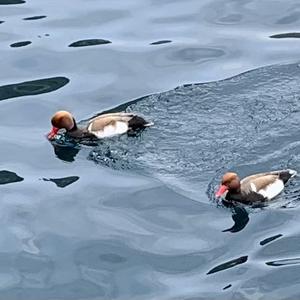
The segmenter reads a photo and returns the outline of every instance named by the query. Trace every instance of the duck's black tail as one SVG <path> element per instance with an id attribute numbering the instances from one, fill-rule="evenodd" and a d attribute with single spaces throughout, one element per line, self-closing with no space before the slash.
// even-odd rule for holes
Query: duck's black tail
<path id="1" fill-rule="evenodd" d="M 129 127 L 133 130 L 144 129 L 142 128 L 153 126 L 151 125 L 155 125 L 154 124 L 150 122 L 148 122 L 143 118 L 139 116 L 133 116 L 131 120 L 128 123 Z"/>
<path id="2" fill-rule="evenodd" d="M 285 183 L 283 184 L 287 183 L 290 178 L 294 177 L 297 173 L 296 171 L 292 170 L 288 169 L 290 170 L 285 170 L 280 172 L 279 175 L 279 179 L 280 179 Z"/>

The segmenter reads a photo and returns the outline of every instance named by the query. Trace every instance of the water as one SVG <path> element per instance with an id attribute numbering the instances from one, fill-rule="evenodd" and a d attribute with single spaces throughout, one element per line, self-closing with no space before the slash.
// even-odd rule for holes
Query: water
<path id="1" fill-rule="evenodd" d="M 0 242 L 0 299 L 52 299 L 298 299 L 300 281 L 299 268 L 300 250 L 299 211 L 300 179 L 295 178 L 274 202 L 263 208 L 226 208 L 215 201 L 213 194 L 222 174 L 229 169 L 237 171 L 241 176 L 272 169 L 291 168 L 300 171 L 299 154 L 299 87 L 300 80 L 298 28 L 300 21 L 300 5 L 295 1 L 195 1 L 133 1 L 49 1 L 43 4 L 37 0 L 0 0 L 1 71 L 0 78 L 1 161 Z M 139 112 L 156 125 L 137 136 L 112 138 L 92 146 L 61 143 L 51 145 L 44 136 L 50 129 L 49 118 L 58 109 L 71 110 L 78 120 L 85 120 L 103 111 L 113 109 Z"/>

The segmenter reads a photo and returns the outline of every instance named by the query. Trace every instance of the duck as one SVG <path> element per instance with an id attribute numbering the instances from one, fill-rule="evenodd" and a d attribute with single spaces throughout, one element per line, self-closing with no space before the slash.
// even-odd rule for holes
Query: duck
<path id="1" fill-rule="evenodd" d="M 239 202 L 245 204 L 250 204 L 260 202 L 265 202 L 271 200 L 281 193 L 284 189 L 285 185 L 292 177 L 296 176 L 297 172 L 294 170 L 289 169 L 285 170 L 282 170 L 256 174 L 252 175 L 246 177 L 241 180 L 237 174 L 233 172 L 228 172 L 223 175 L 221 183 L 215 195 L 217 198 L 222 197 L 226 200 L 230 202 L 234 201 Z"/>
<path id="2" fill-rule="evenodd" d="M 58 133 L 60 129 L 64 129 L 69 136 L 73 138 L 82 139 L 101 139 L 114 136 L 137 131 L 153 125 L 151 122 L 147 122 L 144 118 L 133 113 L 120 112 L 114 113 L 108 113 L 100 115 L 91 119 L 86 126 L 82 127 L 78 127 L 74 117 L 70 112 L 66 111 L 58 111 L 52 116 L 51 120 L 52 128 L 47 136 L 49 140 L 53 140 Z"/>

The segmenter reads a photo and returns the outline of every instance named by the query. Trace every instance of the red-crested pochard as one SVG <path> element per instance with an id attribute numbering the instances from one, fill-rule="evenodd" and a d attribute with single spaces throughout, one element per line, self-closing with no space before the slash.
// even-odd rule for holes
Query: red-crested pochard
<path id="1" fill-rule="evenodd" d="M 250 204 L 256 202 L 262 202 L 267 201 L 272 199 L 282 192 L 284 185 L 288 182 L 290 178 L 294 177 L 297 173 L 295 170 L 286 170 L 274 171 L 265 173 L 261 173 L 249 176 L 241 180 L 236 173 L 229 172 L 224 175 L 222 179 L 221 185 L 216 193 L 216 197 L 225 196 L 225 199 L 229 201 L 235 201 L 240 202 L 246 204 Z"/>
<path id="2" fill-rule="evenodd" d="M 96 138 L 100 139 L 117 135 L 123 134 L 129 132 L 134 131 L 148 127 L 154 124 L 149 122 L 148 122 L 143 118 L 135 114 L 131 113 L 110 113 L 101 115 L 91 119 L 85 127 L 78 127 L 74 118 L 70 112 L 64 111 L 58 111 L 52 116 L 51 122 L 53 127 L 48 136 L 49 140 L 53 139 L 60 129 L 65 129 L 69 136 L 76 138 Z"/>

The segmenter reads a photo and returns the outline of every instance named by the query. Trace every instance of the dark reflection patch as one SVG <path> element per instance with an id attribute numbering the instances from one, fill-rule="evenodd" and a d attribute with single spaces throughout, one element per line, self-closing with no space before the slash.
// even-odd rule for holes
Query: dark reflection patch
<path id="1" fill-rule="evenodd" d="M 101 254 L 99 257 L 100 259 L 109 263 L 121 263 L 126 262 L 126 258 L 123 257 L 117 254 L 111 253 L 107 253 L 105 254 Z"/>
<path id="2" fill-rule="evenodd" d="M 36 16 L 23 18 L 23 20 L 36 20 L 46 18 L 46 16 L 44 15 L 40 15 L 42 16 Z"/>
<path id="3" fill-rule="evenodd" d="M 5 170 L 1 170 L 0 173 L 0 185 L 11 183 L 18 182 L 20 182 L 24 180 L 25 179 L 19 176 L 15 173 L 10 171 Z"/>
<path id="4" fill-rule="evenodd" d="M 4 23 L 4 21 L 0 21 L 0 24 Z"/>
<path id="5" fill-rule="evenodd" d="M 20 4 L 25 3 L 25 1 L 23 0 L 0 0 L 0 5 L 5 5 Z"/>
<path id="6" fill-rule="evenodd" d="M 269 243 L 274 240 L 278 238 L 283 236 L 282 234 L 279 234 L 275 235 L 271 237 L 265 239 L 260 242 L 260 246 L 261 244 L 262 246 L 268 243 Z"/>
<path id="7" fill-rule="evenodd" d="M 73 147 L 66 147 L 58 145 L 56 145 L 53 143 L 52 143 L 56 156 L 60 159 L 67 162 L 71 162 L 75 161 L 75 158 L 78 153 L 80 149 L 81 148 Z"/>
<path id="8" fill-rule="evenodd" d="M 206 61 L 209 59 L 213 59 L 218 58 L 225 55 L 225 52 L 221 49 L 216 48 L 198 47 L 200 48 L 192 47 L 188 47 L 190 48 L 185 48 L 178 50 L 175 51 L 169 55 L 169 59 L 172 60 L 188 62 L 195 62 Z"/>
<path id="9" fill-rule="evenodd" d="M 159 41 L 158 41 L 150 43 L 150 45 L 157 45 L 169 43 L 173 42 L 170 40 L 161 40 Z"/>
<path id="10" fill-rule="evenodd" d="M 275 38 L 279 39 L 284 38 L 300 38 L 300 32 L 292 32 L 290 33 L 286 33 L 271 35 L 270 38 Z"/>
<path id="11" fill-rule="evenodd" d="M 226 286 L 222 289 L 225 290 L 229 288 L 233 286 L 230 284 Z"/>
<path id="12" fill-rule="evenodd" d="M 0 86 L 0 100 L 3 100 L 18 97 L 24 96 L 35 95 L 46 93 L 57 90 L 65 85 L 69 82 L 69 79 L 65 77 L 51 77 L 53 78 L 48 78 L 36 80 L 13 84 L 8 85 Z"/>
<path id="13" fill-rule="evenodd" d="M 74 42 L 69 45 L 69 47 L 78 47 L 93 46 L 98 45 L 107 44 L 111 43 L 111 41 L 103 39 L 89 39 L 85 40 L 82 40 Z"/>
<path id="14" fill-rule="evenodd" d="M 14 48 L 23 47 L 28 45 L 32 43 L 31 41 L 20 41 L 22 42 L 17 42 L 10 45 L 10 47 Z"/>
<path id="15" fill-rule="evenodd" d="M 79 180 L 79 177 L 77 176 L 67 176 L 69 177 L 57 178 L 52 178 L 46 179 L 48 178 L 43 178 L 44 181 L 50 181 L 56 184 L 57 187 L 63 188 Z"/>
<path id="16" fill-rule="evenodd" d="M 274 261 L 266 262 L 266 265 L 273 266 L 280 266 L 293 265 L 300 264 L 300 259 L 299 257 L 297 258 L 287 259 L 283 259 Z"/>
<path id="17" fill-rule="evenodd" d="M 232 213 L 232 218 L 234 222 L 233 226 L 230 228 L 223 230 L 223 232 L 230 232 L 235 233 L 241 231 L 246 226 L 249 221 L 249 216 L 247 210 L 243 207 L 235 206 L 237 207 L 233 207 L 232 209 L 233 215 Z"/>
<path id="18" fill-rule="evenodd" d="M 231 268 L 237 265 L 242 264 L 246 262 L 248 258 L 248 256 L 243 256 L 241 257 L 240 257 L 219 265 L 210 270 L 207 274 L 207 275 L 211 274 Z"/>

